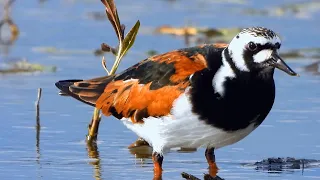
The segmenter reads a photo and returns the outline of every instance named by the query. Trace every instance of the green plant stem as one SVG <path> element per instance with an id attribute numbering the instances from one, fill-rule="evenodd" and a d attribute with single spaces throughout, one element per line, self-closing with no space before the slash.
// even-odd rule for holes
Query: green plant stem
<path id="1" fill-rule="evenodd" d="M 87 143 L 90 144 L 96 141 L 97 139 L 98 132 L 99 126 L 101 119 L 100 110 L 96 108 L 94 108 L 93 116 L 88 128 Z M 114 75 L 120 63 L 121 59 L 120 55 L 120 51 L 122 47 L 122 44 L 120 40 L 119 49 L 116 58 L 115 62 L 110 72 L 109 71 L 109 75 Z"/>
<path id="2" fill-rule="evenodd" d="M 113 0 L 102 0 L 102 2 L 106 7 L 106 13 L 109 20 L 113 26 L 116 32 L 116 33 L 119 40 L 118 52 L 117 50 L 115 61 L 112 68 L 108 74 L 109 75 L 114 75 L 117 70 L 122 58 L 128 51 L 132 46 L 134 42 L 140 26 L 140 21 L 138 20 L 134 26 L 128 33 L 124 38 L 124 28 L 125 26 L 120 24 L 120 20 Z M 93 116 L 88 128 L 87 142 L 89 145 L 97 139 L 99 125 L 101 120 L 101 116 L 100 111 L 99 109 L 95 108 L 93 114 Z M 104 63 L 104 58 L 102 61 L 103 67 L 107 70 Z"/>
<path id="3" fill-rule="evenodd" d="M 122 42 L 120 41 L 118 50 L 115 62 L 110 72 L 109 71 L 109 75 L 112 75 L 116 73 L 114 72 L 116 72 L 121 61 L 121 55 L 120 55 L 122 47 Z"/>
<path id="4" fill-rule="evenodd" d="M 101 118 L 100 111 L 100 110 L 96 108 L 94 108 L 93 116 L 90 124 L 89 125 L 88 129 L 87 142 L 89 144 L 91 144 L 97 140 L 98 131 Z"/>

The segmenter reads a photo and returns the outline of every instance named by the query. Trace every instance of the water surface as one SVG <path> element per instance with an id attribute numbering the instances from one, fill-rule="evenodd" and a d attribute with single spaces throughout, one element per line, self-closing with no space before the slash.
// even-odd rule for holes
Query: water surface
<path id="1" fill-rule="evenodd" d="M 0 179 L 7 179 L 118 179 L 152 179 L 152 159 L 140 159 L 131 154 L 127 146 L 137 139 L 136 135 L 127 129 L 118 121 L 111 117 L 104 117 L 100 127 L 98 149 L 100 158 L 90 158 L 84 140 L 93 109 L 70 98 L 60 97 L 54 84 L 58 79 L 89 78 L 106 74 L 100 66 L 101 57 L 94 56 L 93 52 L 103 41 L 115 45 L 116 39 L 108 21 L 96 21 L 89 17 L 87 13 L 103 11 L 104 9 L 100 1 L 86 0 L 59 0 L 42 2 L 29 0 L 15 2 L 12 11 L 12 17 L 20 30 L 19 38 L 6 54 L 1 50 L 0 61 L 17 58 L 26 58 L 30 61 L 48 65 L 56 65 L 59 70 L 55 73 L 44 73 L 0 75 L 0 99 L 1 123 L 0 140 L 1 144 L 0 155 Z M 300 170 L 271 173 L 264 171 L 256 171 L 253 166 L 243 166 L 243 163 L 250 163 L 270 157 L 287 157 L 320 159 L 320 78 L 303 71 L 302 67 L 310 63 L 306 58 L 287 62 L 301 74 L 300 78 L 290 77 L 282 72 L 276 72 L 277 95 L 273 109 L 265 122 L 245 139 L 238 143 L 215 151 L 220 170 L 219 175 L 226 179 L 320 179 L 320 168 L 305 169 L 303 174 Z M 319 47 L 319 13 L 315 12 L 308 18 L 244 15 L 240 13 L 242 9 L 272 7 L 282 4 L 277 1 L 249 1 L 245 4 L 217 3 L 207 0 L 187 1 L 154 1 L 142 0 L 138 1 L 125 0 L 116 2 L 122 22 L 130 28 L 138 18 L 141 22 L 141 31 L 134 46 L 121 65 L 120 71 L 147 57 L 146 52 L 151 49 L 163 52 L 178 48 L 185 47 L 183 38 L 152 34 L 148 30 L 162 25 L 183 26 L 189 21 L 198 26 L 213 27 L 244 27 L 256 25 L 266 26 L 279 32 L 283 39 L 283 49 L 315 47 Z M 173 151 L 165 155 L 164 166 L 164 179 L 181 179 L 180 173 L 184 171 L 200 177 L 207 172 L 207 166 L 204 156 L 204 148 L 192 153 L 180 153 Z M 35 109 L 34 104 L 39 86 L 43 89 L 40 110 L 41 130 L 37 144 Z M 67 53 L 47 53 L 39 50 L 40 47 L 54 47 L 59 49 L 72 50 Z M 107 63 L 111 67 L 111 56 L 107 56 Z M 283 3 L 300 1 L 287 1 Z"/>

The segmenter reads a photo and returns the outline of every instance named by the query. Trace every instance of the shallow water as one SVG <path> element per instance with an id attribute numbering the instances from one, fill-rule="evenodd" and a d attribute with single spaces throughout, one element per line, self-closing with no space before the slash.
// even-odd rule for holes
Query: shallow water
<path id="1" fill-rule="evenodd" d="M 116 39 L 108 21 L 97 21 L 89 18 L 88 13 L 104 11 L 101 1 L 85 0 L 61 0 L 40 2 L 28 0 L 15 2 L 12 11 L 12 17 L 20 30 L 19 38 L 9 49 L 8 53 L 4 54 L 4 47 L 0 47 L 0 62 L 12 58 L 26 58 L 30 61 L 48 65 L 56 65 L 59 70 L 55 73 L 44 73 L 5 75 L 0 75 L 0 110 L 1 114 L 0 149 L 0 179 L 152 179 L 152 160 L 136 158 L 126 147 L 138 138 L 112 117 L 104 117 L 100 127 L 98 149 L 100 158 L 90 158 L 84 140 L 88 124 L 92 114 L 92 108 L 66 97 L 60 97 L 54 83 L 59 79 L 88 78 L 104 75 L 104 71 L 100 66 L 100 57 L 94 56 L 93 52 L 103 41 L 115 45 Z M 287 62 L 301 74 L 300 78 L 290 77 L 281 72 L 276 72 L 277 95 L 274 107 L 267 119 L 260 127 L 239 143 L 217 150 L 216 155 L 221 177 L 227 179 L 320 179 L 320 168 L 314 168 L 299 170 L 270 173 L 263 171 L 256 171 L 253 166 L 244 166 L 243 163 L 250 163 L 270 157 L 287 157 L 320 159 L 320 81 L 319 76 L 315 76 L 303 71 L 302 67 L 310 63 L 310 60 L 301 59 Z M 138 18 L 141 22 L 141 31 L 134 46 L 122 63 L 120 70 L 125 68 L 146 57 L 146 52 L 151 49 L 164 52 L 185 46 L 182 38 L 175 38 L 163 35 L 155 35 L 146 30 L 166 24 L 182 26 L 190 19 L 196 26 L 223 27 L 231 27 L 261 25 L 274 29 L 282 35 L 284 49 L 311 47 L 319 47 L 319 24 L 316 19 L 320 17 L 318 12 L 312 13 L 310 18 L 251 16 L 240 14 L 239 10 L 250 7 L 255 8 L 272 7 L 280 4 L 276 1 L 250 1 L 246 4 L 218 3 L 201 0 L 187 2 L 181 1 L 154 1 L 140 0 L 139 2 L 124 0 L 116 1 L 122 21 L 129 29 Z M 163 179 L 181 179 L 180 173 L 184 171 L 200 177 L 207 172 L 203 148 L 193 153 L 180 153 L 173 151 L 165 155 Z M 38 142 L 37 142 L 35 110 L 34 104 L 39 86 L 43 89 L 40 110 L 41 129 Z M 51 53 L 39 51 L 39 47 L 54 47 L 59 49 L 74 50 L 67 53 Z"/>

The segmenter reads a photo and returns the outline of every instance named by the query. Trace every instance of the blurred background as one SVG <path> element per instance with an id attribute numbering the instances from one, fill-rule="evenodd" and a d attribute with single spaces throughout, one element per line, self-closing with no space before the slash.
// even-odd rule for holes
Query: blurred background
<path id="1" fill-rule="evenodd" d="M 0 0 L 0 110 L 1 114 L 0 147 L 0 179 L 152 179 L 152 161 L 146 152 L 141 154 L 128 150 L 127 146 L 136 140 L 137 136 L 112 117 L 104 117 L 100 127 L 98 148 L 93 151 L 85 145 L 85 137 L 92 114 L 93 108 L 72 99 L 59 96 L 54 83 L 62 79 L 83 79 L 106 75 L 101 65 L 101 57 L 105 55 L 108 68 L 112 66 L 114 57 L 100 50 L 101 43 L 105 42 L 113 46 L 118 45 L 115 33 L 105 15 L 103 4 L 98 0 Z M 245 139 L 238 143 L 218 150 L 216 155 L 221 177 L 227 179 L 320 179 L 320 171 L 320 76 L 319 70 L 320 52 L 319 37 L 320 0 L 314 0 L 195 0 L 191 1 L 175 0 L 115 0 L 121 21 L 129 30 L 138 19 L 142 23 L 135 43 L 120 65 L 119 72 L 151 55 L 162 53 L 176 49 L 205 43 L 228 42 L 242 28 L 253 26 L 264 26 L 276 31 L 282 38 L 281 54 L 290 66 L 300 74 L 300 78 L 290 77 L 282 72 L 276 71 L 277 96 L 273 109 L 265 122 Z M 207 165 L 204 158 L 204 148 L 194 152 L 182 152 L 174 149 L 165 156 L 164 170 L 164 179 L 181 179 L 180 173 L 184 171 L 200 177 L 207 172 Z M 37 121 L 34 102 L 37 100 L 37 88 L 43 88 L 40 104 L 40 120 Z M 269 158 L 288 158 L 280 159 L 278 164 L 271 167 Z"/>

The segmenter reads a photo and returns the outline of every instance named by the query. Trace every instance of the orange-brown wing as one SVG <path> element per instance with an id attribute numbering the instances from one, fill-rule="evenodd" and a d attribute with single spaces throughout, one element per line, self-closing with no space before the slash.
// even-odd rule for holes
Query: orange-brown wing
<path id="1" fill-rule="evenodd" d="M 118 75 L 108 76 L 83 81 L 81 80 L 69 80 L 56 82 L 56 85 L 61 91 L 83 102 L 97 107 L 107 116 L 112 115 L 120 119 L 124 117 L 131 118 L 133 122 L 138 123 L 143 122 L 143 118 L 151 116 L 156 117 L 164 116 L 170 114 L 173 103 L 185 90 L 190 84 L 189 77 L 196 72 L 207 68 L 207 55 L 213 51 L 220 51 L 228 45 L 224 44 L 213 44 L 182 49 L 151 57 L 131 67 Z"/>
<path id="2" fill-rule="evenodd" d="M 97 100 L 104 91 L 105 87 L 109 83 L 113 80 L 114 76 L 103 76 L 105 77 L 101 77 L 88 80 L 62 80 L 55 83 L 55 84 L 61 91 L 59 94 L 66 96 L 70 96 L 80 101 L 92 106 L 95 106 Z"/>
<path id="3" fill-rule="evenodd" d="M 131 118 L 132 121 L 136 123 L 143 122 L 143 118 L 151 116 L 156 117 L 164 116 L 170 114 L 173 103 L 185 90 L 190 84 L 189 79 L 190 75 L 207 67 L 206 54 L 207 52 L 205 48 L 210 48 L 215 47 L 211 45 L 205 45 L 208 47 L 199 47 L 182 49 L 151 57 L 132 67 L 116 77 L 113 81 L 108 84 L 99 98 L 96 103 L 96 107 L 102 110 L 103 114 L 108 115 L 113 115 L 119 118 Z"/>

